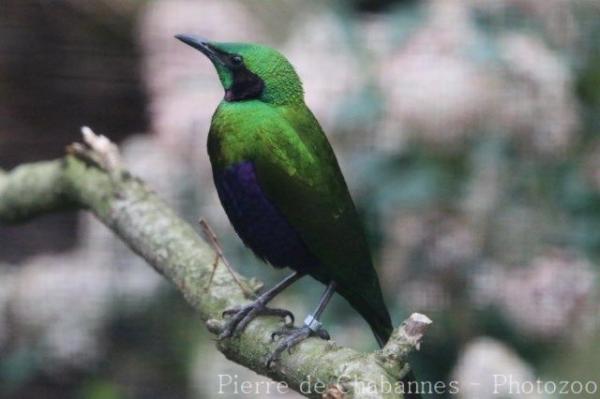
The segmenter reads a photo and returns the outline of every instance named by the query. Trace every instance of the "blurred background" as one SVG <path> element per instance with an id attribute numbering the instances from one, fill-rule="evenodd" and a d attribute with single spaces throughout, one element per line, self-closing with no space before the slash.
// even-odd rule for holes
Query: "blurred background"
<path id="1" fill-rule="evenodd" d="M 600 2 L 592 0 L 348 0 L 344 1 L 178 0 L 1 0 L 0 5 L 0 168 L 9 169 L 20 163 L 60 157 L 66 144 L 79 139 L 79 126 L 86 125 L 120 143 L 128 168 L 143 178 L 191 224 L 205 217 L 219 234 L 230 262 L 245 275 L 259 277 L 269 286 L 286 274 L 260 264 L 241 243 L 228 223 L 214 191 L 204 144 L 211 116 L 223 93 L 209 60 L 172 38 L 175 33 L 194 33 L 219 41 L 255 41 L 276 47 L 290 59 L 303 79 L 307 102 L 328 133 L 364 220 L 386 297 L 396 324 L 416 310 L 435 321 L 412 365 L 420 379 L 462 382 L 459 398 L 472 399 L 556 396 L 492 394 L 493 374 L 511 375 L 516 381 L 600 381 L 600 309 L 598 280 L 600 249 Z M 190 398 L 237 397 L 229 387 L 220 395 L 218 374 L 237 375 L 239 380 L 263 379 L 231 363 L 218 352 L 200 320 L 178 293 L 88 214 L 70 213 L 43 217 L 21 226 L 0 227 L 0 398 Z M 376 345 L 367 325 L 338 297 L 325 314 L 325 323 L 337 342 L 361 350 L 373 350 Z M 303 318 L 323 288 L 307 278 L 276 301 Z M 262 392 L 253 397 L 278 397 Z"/>

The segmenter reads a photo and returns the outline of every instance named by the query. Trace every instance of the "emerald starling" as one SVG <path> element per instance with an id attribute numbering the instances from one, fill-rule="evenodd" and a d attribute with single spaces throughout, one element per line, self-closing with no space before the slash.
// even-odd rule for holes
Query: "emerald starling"
<path id="1" fill-rule="evenodd" d="M 365 235 L 352 199 L 332 148 L 318 122 L 305 103 L 301 81 L 291 64 L 279 52 L 262 45 L 239 43 L 214 43 L 194 36 L 176 35 L 178 39 L 200 51 L 211 60 L 225 90 L 225 95 L 214 114 L 208 137 L 208 150 L 217 192 L 230 221 L 243 242 L 260 258 L 275 268 L 291 268 L 294 272 L 249 305 L 225 311 L 228 321 L 219 338 L 228 338 L 245 328 L 252 319 L 261 314 L 290 316 L 288 311 L 266 307 L 277 294 L 307 274 L 324 284 L 326 288 L 314 312 L 306 318 L 302 327 L 281 329 L 273 334 L 282 337 L 269 362 L 276 359 L 282 352 L 310 336 L 329 337 L 318 320 L 334 292 L 339 293 L 367 321 L 381 346 L 387 341 L 392 331 L 392 323 L 384 301 Z"/>

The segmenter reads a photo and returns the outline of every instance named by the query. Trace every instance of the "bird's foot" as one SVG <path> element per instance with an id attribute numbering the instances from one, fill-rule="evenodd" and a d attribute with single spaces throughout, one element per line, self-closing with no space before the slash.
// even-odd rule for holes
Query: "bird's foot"
<path id="1" fill-rule="evenodd" d="M 237 335 L 242 332 L 253 319 L 260 315 L 278 316 L 284 318 L 284 319 L 289 318 L 285 325 L 293 325 L 294 321 L 294 316 L 289 310 L 274 308 L 268 308 L 262 301 L 258 300 L 250 304 L 225 310 L 223 313 L 223 317 L 230 317 L 221 331 L 218 337 L 219 340 L 225 339 Z"/>
<path id="2" fill-rule="evenodd" d="M 330 339 L 329 333 L 319 325 L 316 329 L 312 328 L 308 325 L 305 325 L 301 327 L 294 327 L 289 325 L 285 325 L 280 329 L 272 333 L 271 337 L 273 341 L 280 336 L 281 342 L 269 356 L 266 361 L 266 365 L 269 369 L 273 363 L 279 360 L 282 353 L 287 350 L 290 354 L 292 348 L 306 339 L 313 336 L 326 340 Z"/>

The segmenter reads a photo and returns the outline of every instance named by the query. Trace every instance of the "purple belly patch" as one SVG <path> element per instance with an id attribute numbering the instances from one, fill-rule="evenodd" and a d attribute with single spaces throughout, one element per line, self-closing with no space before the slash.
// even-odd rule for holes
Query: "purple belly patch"
<path id="1" fill-rule="evenodd" d="M 229 167 L 222 171 L 214 171 L 214 178 L 217 190 L 222 204 L 233 226 L 244 243 L 260 258 L 278 268 L 287 267 L 300 272 L 307 272 L 311 269 L 318 267 L 318 260 L 311 254 L 299 235 L 277 208 L 264 193 L 257 178 L 253 162 L 245 161 Z"/>

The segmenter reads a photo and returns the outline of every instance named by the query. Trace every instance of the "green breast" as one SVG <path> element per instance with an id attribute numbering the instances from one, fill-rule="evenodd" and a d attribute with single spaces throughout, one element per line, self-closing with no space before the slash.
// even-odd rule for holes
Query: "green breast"
<path id="1" fill-rule="evenodd" d="M 317 161 L 314 151 L 314 145 L 306 142 L 307 137 L 302 137 L 294 126 L 294 115 L 303 113 L 282 107 L 275 107 L 259 101 L 227 102 L 223 101 L 217 109 L 213 117 L 208 139 L 208 150 L 213 168 L 222 168 L 245 161 L 254 161 L 258 162 L 262 159 L 274 160 L 294 174 L 304 167 L 314 166 Z"/>

